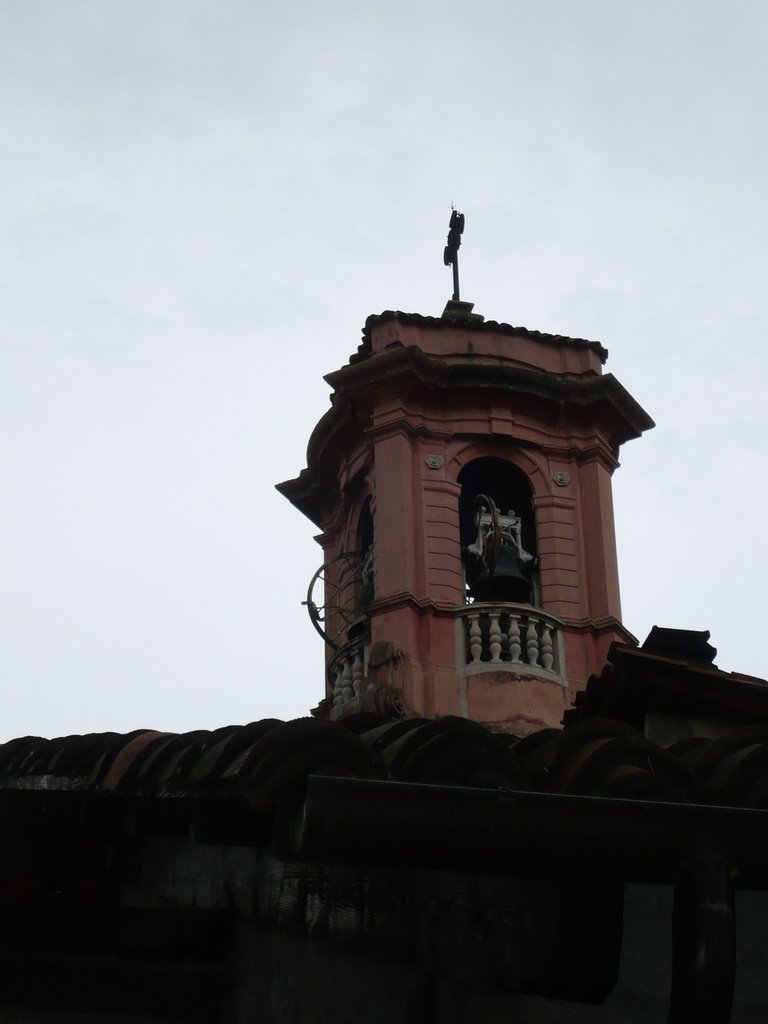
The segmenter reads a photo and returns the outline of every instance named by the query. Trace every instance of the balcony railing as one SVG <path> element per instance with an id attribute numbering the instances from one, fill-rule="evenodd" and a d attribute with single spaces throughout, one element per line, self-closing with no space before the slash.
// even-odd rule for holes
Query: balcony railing
<path id="1" fill-rule="evenodd" d="M 328 677 L 331 682 L 334 717 L 338 716 L 342 709 L 354 701 L 361 703 L 367 667 L 366 662 L 367 648 L 364 640 L 358 640 L 347 645 L 335 653 L 328 664 Z"/>
<path id="2" fill-rule="evenodd" d="M 457 609 L 457 617 L 462 620 L 464 661 L 469 670 L 509 670 L 541 675 L 564 682 L 563 640 L 561 630 L 562 620 L 540 609 L 526 605 L 503 602 L 476 602 Z"/>
<path id="3" fill-rule="evenodd" d="M 455 613 L 459 628 L 459 666 L 463 665 L 468 672 L 498 671 L 539 676 L 565 685 L 565 669 L 563 651 L 562 621 L 541 609 L 527 605 L 504 602 L 476 602 L 456 608 Z M 368 638 L 360 637 L 334 653 L 328 664 L 328 677 L 331 688 L 334 719 L 357 710 L 370 710 L 382 700 L 379 690 L 389 692 L 388 688 L 371 686 L 368 677 Z"/>

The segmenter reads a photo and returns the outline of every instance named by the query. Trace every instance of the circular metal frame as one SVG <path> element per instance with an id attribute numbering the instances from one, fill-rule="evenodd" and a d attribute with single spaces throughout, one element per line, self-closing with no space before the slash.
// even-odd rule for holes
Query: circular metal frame
<path id="1" fill-rule="evenodd" d="M 342 554 L 324 564 L 313 574 L 308 587 L 306 600 L 302 602 L 307 608 L 312 625 L 325 642 L 336 650 L 344 646 L 346 641 L 341 639 L 359 616 L 357 605 L 358 584 L 363 564 L 362 552 L 351 552 Z M 331 636 L 328 632 L 326 625 L 329 615 L 340 615 L 341 625 Z M 321 603 L 315 600 L 316 587 L 322 584 L 323 596 Z M 343 562 L 343 567 L 334 573 L 334 578 L 329 577 L 329 570 Z"/>

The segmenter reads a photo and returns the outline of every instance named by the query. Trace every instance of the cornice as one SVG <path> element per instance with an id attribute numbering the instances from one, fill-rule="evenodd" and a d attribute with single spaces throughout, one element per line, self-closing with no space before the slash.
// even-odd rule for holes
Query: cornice
<path id="1" fill-rule="evenodd" d="M 325 380 L 335 389 L 334 403 L 338 397 L 394 381 L 406 374 L 421 384 L 440 390 L 510 391 L 527 394 L 559 404 L 581 406 L 604 404 L 614 410 L 624 429 L 618 443 L 634 438 L 655 425 L 652 419 L 612 374 L 562 374 L 501 362 L 489 362 L 486 357 L 467 354 L 460 357 L 429 356 L 416 346 L 396 346 L 361 362 L 347 365 L 325 376 Z"/>
<path id="2" fill-rule="evenodd" d="M 381 389 L 398 385 L 401 392 L 404 378 L 433 393 L 496 392 L 526 395 L 557 406 L 602 409 L 607 416 L 608 444 L 616 447 L 654 426 L 654 422 L 612 374 L 598 375 L 559 374 L 506 363 L 490 363 L 482 357 L 475 358 L 470 354 L 458 359 L 427 355 L 416 346 L 394 347 L 357 363 L 347 365 L 325 376 L 325 380 L 333 387 L 332 405 L 313 430 L 307 449 L 307 468 L 296 478 L 277 485 L 277 489 L 319 526 L 324 502 L 334 500 L 333 488 L 322 483 L 323 463 L 329 451 L 342 442 L 345 431 L 363 432 L 380 428 L 370 425 L 370 411 L 375 393 Z M 429 436 L 430 426 L 411 423 L 409 430 Z M 615 463 L 614 457 L 605 451 L 602 457 Z"/>

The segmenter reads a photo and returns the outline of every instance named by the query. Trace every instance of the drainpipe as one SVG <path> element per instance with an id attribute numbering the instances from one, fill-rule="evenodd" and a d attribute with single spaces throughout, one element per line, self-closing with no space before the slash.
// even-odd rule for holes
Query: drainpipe
<path id="1" fill-rule="evenodd" d="M 725 861 L 717 857 L 699 857 L 682 864 L 674 885 L 673 936 L 673 966 L 668 1024 L 727 1024 L 730 1018 L 735 976 L 735 933 L 733 868 Z"/>

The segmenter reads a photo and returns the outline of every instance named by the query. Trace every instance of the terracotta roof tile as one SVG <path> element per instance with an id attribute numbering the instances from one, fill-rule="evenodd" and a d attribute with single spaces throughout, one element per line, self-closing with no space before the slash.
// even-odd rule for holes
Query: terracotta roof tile
<path id="1" fill-rule="evenodd" d="M 308 718 L 285 723 L 273 720 L 177 735 L 145 731 L 122 736 L 112 733 L 47 739 L 26 737 L 0 745 L 0 789 L 59 789 L 100 791 L 147 796 L 203 796 L 217 800 L 247 800 L 252 806 L 267 809 L 302 789 L 311 774 L 488 788 L 541 790 L 554 793 L 713 803 L 738 807 L 768 807 L 768 726 L 734 728 L 718 739 L 688 738 L 666 749 L 648 740 L 628 722 L 592 718 L 561 730 L 547 729 L 518 741 L 461 718 L 389 720 L 373 715 L 360 715 L 336 724 Z"/>
<path id="2" fill-rule="evenodd" d="M 726 672 L 707 662 L 678 657 L 614 642 L 608 653 L 608 663 L 599 676 L 590 677 L 585 690 L 577 694 L 574 707 L 566 711 L 563 722 L 568 726 L 577 721 L 594 717 L 620 719 L 641 729 L 648 712 L 658 712 L 681 716 L 718 719 L 733 726 L 757 723 L 768 725 L 768 681 L 739 673 Z"/>

